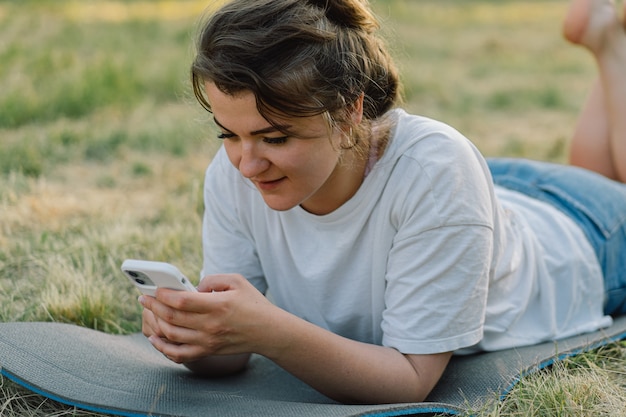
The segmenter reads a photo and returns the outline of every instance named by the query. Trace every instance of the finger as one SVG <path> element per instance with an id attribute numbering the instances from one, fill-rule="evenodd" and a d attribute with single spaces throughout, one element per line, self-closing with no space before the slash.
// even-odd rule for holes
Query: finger
<path id="1" fill-rule="evenodd" d="M 157 318 L 158 326 L 162 335 L 158 337 L 172 343 L 177 344 L 198 343 L 202 341 L 202 337 L 198 331 L 194 329 L 185 327 L 177 326 Z"/>
<path id="2" fill-rule="evenodd" d="M 140 303 L 144 309 L 146 309 L 151 311 L 152 310 L 152 306 L 155 301 L 155 298 L 147 295 L 142 295 L 138 297 L 139 304 Z"/>
<path id="3" fill-rule="evenodd" d="M 161 301 L 163 300 L 150 297 L 142 297 L 140 299 L 141 304 L 154 315 L 156 324 L 162 333 L 166 333 L 164 327 L 164 323 L 182 327 L 191 327 L 196 314 L 169 306 Z M 178 291 L 168 290 L 176 294 Z M 167 302 L 167 293 L 164 297 Z"/>
<path id="4" fill-rule="evenodd" d="M 172 289 L 159 288 L 156 292 L 156 301 L 162 305 L 181 312 L 197 313 L 204 314 L 209 314 L 215 310 L 219 303 L 229 298 L 231 296 L 225 296 L 228 292 L 193 292 L 170 290 Z M 159 305 L 152 302 L 151 310 L 160 309 Z"/>
<path id="5" fill-rule="evenodd" d="M 245 279 L 237 274 L 215 274 L 205 276 L 200 282 L 198 286 L 198 291 L 203 292 L 212 292 L 214 291 L 219 292 L 226 291 L 238 288 L 242 279 Z"/>
<path id="6" fill-rule="evenodd" d="M 175 344 L 161 338 L 154 336 L 152 336 L 148 339 L 154 347 L 172 361 L 176 363 L 184 363 L 193 361 L 206 356 L 203 349 L 199 345 L 183 344 Z"/>
<path id="7" fill-rule="evenodd" d="M 155 316 L 150 310 L 144 308 L 142 312 L 142 331 L 145 336 L 148 337 L 154 334 L 155 335 L 160 337 L 164 336 L 160 329 Z"/>

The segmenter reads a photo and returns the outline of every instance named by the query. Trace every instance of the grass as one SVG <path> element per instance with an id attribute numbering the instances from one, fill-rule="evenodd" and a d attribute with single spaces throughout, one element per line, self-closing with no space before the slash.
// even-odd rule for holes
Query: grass
<path id="1" fill-rule="evenodd" d="M 608 345 L 593 351 L 556 363 L 552 366 L 522 379 L 502 401 L 495 398 L 478 408 L 472 409 L 472 415 L 487 417 L 557 416 L 561 417 L 610 417 L 626 415 L 626 397 L 623 392 L 626 385 L 624 366 L 626 358 L 626 346 L 623 342 Z"/>
<path id="2" fill-rule="evenodd" d="M 173 262 L 190 277 L 197 277 L 201 260 L 202 175 L 216 147 L 206 116 L 192 100 L 187 79 L 194 23 L 207 1 L 42 1 L 30 0 L 18 2 L 0 1 L 0 251 L 0 321 L 51 321 L 73 323 L 111 333 L 124 334 L 140 330 L 140 313 L 135 291 L 122 277 L 118 267 L 124 258 L 146 258 Z M 567 46 L 558 33 L 566 2 L 559 0 L 515 1 L 463 0 L 378 0 L 374 3 L 401 69 L 405 90 L 404 108 L 446 121 L 468 135 L 487 156 L 504 155 L 564 162 L 577 111 L 594 77 L 593 63 L 582 50 Z M 530 415 L 563 416 L 618 415 L 625 408 L 624 346 L 619 344 L 580 356 L 523 379 L 504 401 L 495 400 L 474 412 L 478 415 L 496 417 Z M 21 389 L 6 379 L 0 379 L 0 416 L 94 415 L 55 403 Z"/>

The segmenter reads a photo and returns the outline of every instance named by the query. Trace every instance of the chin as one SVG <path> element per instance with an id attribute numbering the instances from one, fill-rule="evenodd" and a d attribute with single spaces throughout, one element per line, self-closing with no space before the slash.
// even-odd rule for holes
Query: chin
<path id="1" fill-rule="evenodd" d="M 271 209 L 275 211 L 287 211 L 299 205 L 299 203 L 289 203 L 283 202 L 269 201 L 266 199 L 264 199 L 266 205 Z"/>
<path id="2" fill-rule="evenodd" d="M 268 205 L 269 208 L 275 211 L 283 212 L 286 211 L 293 209 L 294 207 L 298 207 L 296 206 L 298 205 L 285 207 L 279 206 L 280 207 L 270 206 Z"/>

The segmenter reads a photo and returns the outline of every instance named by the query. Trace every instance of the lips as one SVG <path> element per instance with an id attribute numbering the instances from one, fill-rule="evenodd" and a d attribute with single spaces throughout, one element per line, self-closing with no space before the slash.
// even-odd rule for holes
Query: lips
<path id="1" fill-rule="evenodd" d="M 277 188 L 286 178 L 287 177 L 282 177 L 280 178 L 275 180 L 267 181 L 255 181 L 255 183 L 260 190 L 265 191 L 271 191 Z"/>

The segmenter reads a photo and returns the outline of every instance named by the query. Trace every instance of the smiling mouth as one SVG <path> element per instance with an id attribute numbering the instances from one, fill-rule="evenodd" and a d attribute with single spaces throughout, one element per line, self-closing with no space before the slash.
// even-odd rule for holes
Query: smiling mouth
<path id="1" fill-rule="evenodd" d="M 279 184 L 287 177 L 282 177 L 280 178 L 275 180 L 269 181 L 255 181 L 258 188 L 264 191 L 270 191 L 274 189 L 279 186 Z"/>

